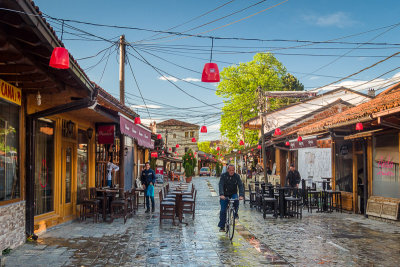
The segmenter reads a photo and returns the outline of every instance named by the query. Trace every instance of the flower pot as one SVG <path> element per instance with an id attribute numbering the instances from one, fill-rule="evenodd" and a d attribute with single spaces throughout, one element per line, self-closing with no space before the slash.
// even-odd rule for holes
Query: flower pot
<path id="1" fill-rule="evenodd" d="M 190 183 L 192 181 L 192 177 L 186 177 L 186 183 Z"/>

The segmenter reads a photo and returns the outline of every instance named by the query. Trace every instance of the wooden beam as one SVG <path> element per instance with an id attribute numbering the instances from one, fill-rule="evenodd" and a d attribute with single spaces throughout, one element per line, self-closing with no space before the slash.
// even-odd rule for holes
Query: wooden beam
<path id="1" fill-rule="evenodd" d="M 400 125 L 395 124 L 384 120 L 382 117 L 378 117 L 378 123 L 381 125 L 392 128 L 396 129 L 400 129 Z"/>

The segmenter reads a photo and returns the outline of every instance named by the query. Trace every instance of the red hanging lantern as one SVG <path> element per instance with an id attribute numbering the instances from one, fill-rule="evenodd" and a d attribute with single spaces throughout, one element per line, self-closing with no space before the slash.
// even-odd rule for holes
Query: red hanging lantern
<path id="1" fill-rule="evenodd" d="M 238 153 L 241 154 L 241 151 L 239 149 Z"/>
<path id="2" fill-rule="evenodd" d="M 242 140 L 240 140 L 239 145 L 243 146 L 244 145 L 244 141 Z"/>
<path id="3" fill-rule="evenodd" d="M 160 134 L 159 134 L 157 135 L 157 139 L 160 139 L 158 140 L 162 139 L 162 135 Z"/>
<path id="4" fill-rule="evenodd" d="M 207 133 L 207 127 L 206 126 L 202 126 L 200 132 L 203 133 Z"/>
<path id="5" fill-rule="evenodd" d="M 290 145 L 289 141 L 286 141 L 285 145 L 288 146 Z"/>
<path id="6" fill-rule="evenodd" d="M 156 152 L 152 152 L 151 155 L 152 158 L 157 158 L 158 157 L 158 153 Z"/>
<path id="7" fill-rule="evenodd" d="M 135 117 L 134 122 L 136 124 L 141 124 L 141 120 L 140 117 Z"/>
<path id="8" fill-rule="evenodd" d="M 276 136 L 278 136 L 282 134 L 280 128 L 276 128 L 274 134 Z"/>
<path id="9" fill-rule="evenodd" d="M 257 149 L 261 149 L 262 148 L 260 144 L 259 146 L 258 144 Z"/>
<path id="10" fill-rule="evenodd" d="M 176 148 L 179 148 L 179 144 L 176 144 Z"/>
<path id="11" fill-rule="evenodd" d="M 202 74 L 202 82 L 220 82 L 220 78 L 218 66 L 216 63 L 206 63 L 204 66 L 204 68 Z"/>
<path id="12" fill-rule="evenodd" d="M 254 148 L 251 148 L 251 151 L 254 151 Z"/>
<path id="13" fill-rule="evenodd" d="M 356 124 L 356 130 L 361 131 L 363 130 L 363 124 L 359 122 L 359 123 Z"/>
<path id="14" fill-rule="evenodd" d="M 192 140 L 192 142 L 196 142 L 196 138 L 193 137 Z"/>
<path id="15" fill-rule="evenodd" d="M 53 50 L 50 60 L 49 65 L 50 66 L 54 68 L 61 69 L 68 69 L 69 67 L 69 55 L 68 50 L 62 47 L 55 47 Z"/>
<path id="16" fill-rule="evenodd" d="M 217 147 L 216 150 L 219 151 L 220 151 L 220 147 Z"/>
<path id="17" fill-rule="evenodd" d="M 169 151 L 173 150 L 171 149 L 173 148 L 169 148 Z"/>
<path id="18" fill-rule="evenodd" d="M 302 137 L 300 136 L 298 136 L 297 141 L 299 142 L 303 141 Z"/>

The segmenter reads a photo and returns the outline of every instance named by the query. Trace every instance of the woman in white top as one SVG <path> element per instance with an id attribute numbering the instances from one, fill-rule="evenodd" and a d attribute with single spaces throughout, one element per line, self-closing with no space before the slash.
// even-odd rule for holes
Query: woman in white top
<path id="1" fill-rule="evenodd" d="M 112 174 L 113 170 L 115 172 L 119 170 L 119 166 L 115 165 L 112 161 L 112 157 L 110 155 L 109 160 L 109 162 L 107 164 L 107 168 L 106 166 L 107 172 L 107 186 L 111 187 L 112 185 Z"/>

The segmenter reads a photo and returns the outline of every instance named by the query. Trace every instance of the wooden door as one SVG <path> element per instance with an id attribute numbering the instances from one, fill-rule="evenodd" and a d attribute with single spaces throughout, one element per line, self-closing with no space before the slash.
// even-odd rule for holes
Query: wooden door
<path id="1" fill-rule="evenodd" d="M 76 203 L 76 198 L 74 198 L 76 191 L 76 148 L 74 143 L 64 142 L 62 146 L 62 153 L 61 157 L 62 159 L 61 182 L 61 212 L 64 218 L 73 216 L 73 208 Z"/>

